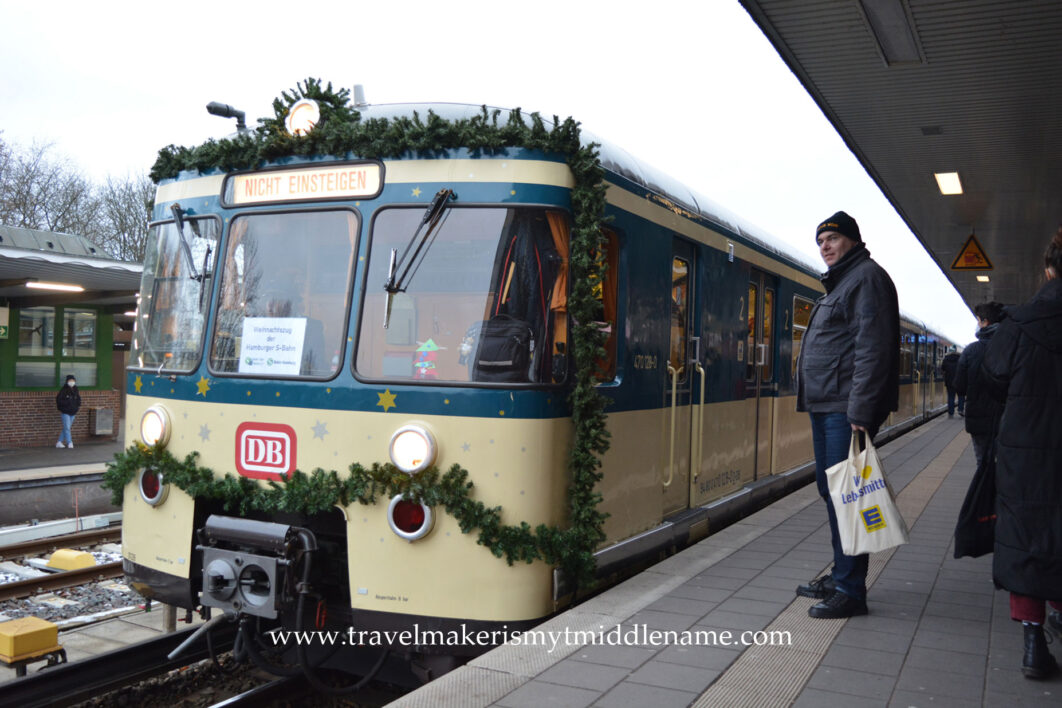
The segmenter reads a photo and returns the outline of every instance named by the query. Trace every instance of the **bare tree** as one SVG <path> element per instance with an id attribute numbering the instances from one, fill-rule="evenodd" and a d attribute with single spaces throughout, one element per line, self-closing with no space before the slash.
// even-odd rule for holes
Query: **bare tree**
<path id="1" fill-rule="evenodd" d="M 102 223 L 99 217 L 99 205 L 92 184 L 64 158 L 52 158 L 50 144 L 35 143 L 29 149 L 21 150 L 8 148 L 3 159 L 3 182 L 0 186 L 0 222 L 12 226 L 80 235 L 96 241 L 102 231 Z"/>
<path id="2" fill-rule="evenodd" d="M 0 223 L 10 226 L 72 234 L 84 237 L 120 260 L 143 261 L 149 216 L 153 205 L 153 186 L 146 174 L 118 179 L 109 177 L 104 185 L 98 186 L 90 182 L 65 158 L 52 156 L 52 145 L 35 143 L 29 149 L 20 149 L 0 139 Z"/>
<path id="3" fill-rule="evenodd" d="M 102 240 L 96 242 L 120 260 L 143 262 L 149 221 L 154 199 L 154 185 L 145 173 L 120 179 L 109 177 L 99 193 L 105 225 Z"/>

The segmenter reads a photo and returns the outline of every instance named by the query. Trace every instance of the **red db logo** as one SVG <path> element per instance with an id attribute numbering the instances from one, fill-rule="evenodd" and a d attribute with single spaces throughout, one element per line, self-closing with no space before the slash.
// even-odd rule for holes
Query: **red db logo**
<path id="1" fill-rule="evenodd" d="M 240 474 L 248 478 L 280 480 L 282 475 L 287 475 L 294 471 L 296 464 L 296 433 L 290 426 L 282 424 L 258 423 L 245 422 L 239 425 L 236 432 L 236 467 Z"/>

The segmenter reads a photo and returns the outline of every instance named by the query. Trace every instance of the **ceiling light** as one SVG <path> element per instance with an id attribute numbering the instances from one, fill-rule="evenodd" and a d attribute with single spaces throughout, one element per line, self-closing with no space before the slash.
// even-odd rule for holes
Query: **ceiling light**
<path id="1" fill-rule="evenodd" d="M 955 195 L 962 194 L 963 190 L 959 176 L 957 172 L 947 172 L 945 173 L 934 173 L 939 188 L 942 195 Z"/>
<path id="2" fill-rule="evenodd" d="M 73 292 L 84 292 L 83 286 L 69 284 L 38 281 L 30 281 L 26 283 L 26 287 L 40 289 Z"/>
<path id="3" fill-rule="evenodd" d="M 976 279 L 978 282 L 985 283 L 990 282 L 990 279 L 988 275 L 978 275 L 977 274 Z"/>
<path id="4" fill-rule="evenodd" d="M 907 3 L 900 0 L 861 0 L 860 5 L 887 66 L 923 63 L 920 40 L 906 7 Z"/>

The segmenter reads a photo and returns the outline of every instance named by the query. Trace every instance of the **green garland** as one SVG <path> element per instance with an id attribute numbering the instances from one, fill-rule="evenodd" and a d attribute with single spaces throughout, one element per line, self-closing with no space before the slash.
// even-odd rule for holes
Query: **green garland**
<path id="1" fill-rule="evenodd" d="M 227 509 L 318 513 L 336 504 L 375 503 L 377 493 L 397 494 L 433 506 L 441 506 L 457 519 L 464 534 L 478 529 L 478 542 L 509 562 L 541 559 L 558 565 L 572 578 L 584 586 L 592 580 L 595 567 L 593 552 L 605 538 L 602 528 L 607 515 L 597 508 L 602 498 L 595 488 L 601 478 L 600 457 L 609 447 L 605 418 L 606 399 L 597 391 L 598 362 L 603 361 L 607 336 L 596 323 L 603 318 L 593 285 L 603 278 L 605 185 L 596 143 L 581 145 L 579 125 L 574 119 L 554 120 L 550 129 L 536 112 L 528 125 L 519 109 L 510 112 L 505 122 L 498 122 L 502 111 L 484 108 L 472 118 L 448 121 L 429 110 L 426 118 L 365 119 L 349 104 L 349 92 L 311 78 L 273 101 L 274 118 L 260 120 L 257 128 L 230 139 L 211 140 L 195 148 L 168 146 L 162 149 L 150 175 L 156 182 L 177 176 L 182 170 L 229 171 L 253 169 L 284 157 L 322 155 L 376 159 L 395 158 L 405 154 L 443 157 L 449 149 L 460 148 L 487 154 L 506 148 L 524 148 L 564 155 L 574 179 L 571 199 L 575 220 L 570 247 L 571 290 L 568 301 L 576 375 L 570 399 L 574 432 L 567 468 L 570 475 L 568 528 L 501 524 L 501 507 L 489 507 L 471 499 L 472 483 L 467 481 L 468 472 L 455 465 L 441 477 L 435 467 L 410 477 L 388 464 L 350 465 L 350 477 L 342 480 L 337 472 L 318 469 L 309 475 L 296 471 L 282 486 L 272 482 L 267 489 L 245 478 L 228 475 L 219 480 L 211 470 L 197 466 L 195 452 L 180 462 L 165 452 L 134 445 L 108 466 L 104 484 L 120 504 L 123 489 L 140 468 L 150 466 L 193 497 L 221 501 Z M 313 131 L 294 137 L 283 126 L 288 109 L 302 97 L 317 101 L 322 116 Z"/>

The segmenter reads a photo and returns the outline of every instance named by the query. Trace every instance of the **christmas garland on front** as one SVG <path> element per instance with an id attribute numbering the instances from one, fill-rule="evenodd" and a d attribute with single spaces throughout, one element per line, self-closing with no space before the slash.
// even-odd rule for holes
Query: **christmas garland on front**
<path id="1" fill-rule="evenodd" d="M 601 282 L 605 268 L 604 218 L 605 186 L 596 143 L 581 144 L 576 120 L 555 118 L 550 129 L 536 112 L 528 125 L 519 109 L 509 112 L 507 121 L 499 123 L 500 111 L 485 108 L 471 118 L 448 121 L 429 111 L 426 118 L 363 119 L 349 103 L 349 92 L 311 78 L 273 100 L 274 118 L 260 120 L 257 129 L 192 148 L 169 146 L 162 149 L 150 175 L 156 182 L 177 176 L 182 170 L 223 171 L 254 169 L 274 160 L 294 156 L 326 155 L 381 159 L 410 154 L 437 157 L 451 149 L 466 148 L 474 154 L 519 147 L 564 155 L 574 179 L 571 198 L 574 221 L 569 252 L 570 284 L 568 310 L 572 324 L 571 339 L 576 375 L 570 398 L 574 435 L 569 461 L 569 528 L 501 524 L 501 507 L 489 507 L 473 499 L 467 471 L 455 465 L 443 475 L 434 467 L 411 476 L 388 464 L 350 465 L 350 477 L 342 480 L 335 470 L 296 471 L 281 485 L 271 481 L 267 489 L 246 478 L 227 474 L 219 480 L 210 469 L 198 466 L 196 452 L 179 461 L 165 450 L 135 444 L 109 464 L 103 485 L 120 505 L 124 488 L 142 468 L 149 467 L 193 497 L 220 501 L 228 511 L 321 513 L 336 504 L 375 503 L 378 493 L 401 494 L 412 501 L 445 508 L 459 523 L 463 534 L 478 530 L 477 542 L 509 562 L 542 560 L 559 566 L 568 576 L 584 586 L 592 580 L 595 567 L 593 552 L 605 538 L 602 526 L 607 515 L 596 508 L 603 497 L 594 489 L 601 478 L 600 457 L 609 447 L 604 411 L 606 401 L 596 388 L 599 361 L 604 361 L 606 334 L 599 325 L 600 305 L 594 294 L 594 285 Z M 320 108 L 320 120 L 311 132 L 297 136 L 287 132 L 283 121 L 291 106 L 304 97 L 315 100 Z"/>

